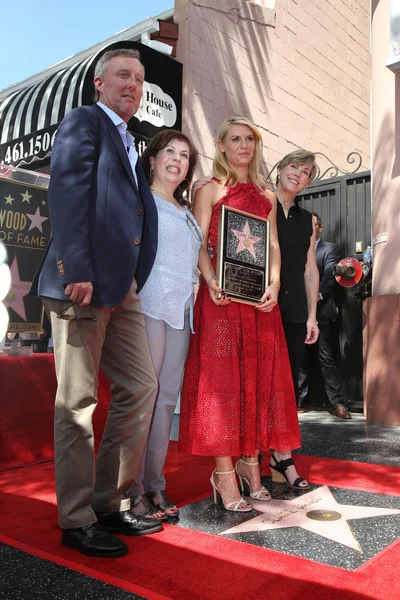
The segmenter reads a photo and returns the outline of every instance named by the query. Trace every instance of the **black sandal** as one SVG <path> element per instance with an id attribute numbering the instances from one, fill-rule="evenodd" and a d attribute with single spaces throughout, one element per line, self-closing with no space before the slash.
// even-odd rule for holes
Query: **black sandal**
<path id="1" fill-rule="evenodd" d="M 296 478 L 293 484 L 290 483 L 286 474 L 287 467 L 294 466 L 293 458 L 289 458 L 285 460 L 277 461 L 273 453 L 271 458 L 275 461 L 275 465 L 269 464 L 271 471 L 272 481 L 275 483 L 288 483 L 289 486 L 295 489 L 301 490 L 308 489 L 310 486 L 308 482 L 304 478 L 300 477 Z M 303 482 L 307 482 L 307 485 L 299 485 Z"/>
<path id="2" fill-rule="evenodd" d="M 155 507 L 165 512 L 166 516 L 170 518 L 174 518 L 179 516 L 179 510 L 175 504 L 169 501 L 165 490 L 161 490 L 157 492 L 150 492 L 146 493 L 147 498 L 149 498 Z M 153 500 L 157 495 L 161 495 L 162 501 L 157 503 Z M 167 513 L 167 509 L 177 508 L 177 512 L 171 513 Z"/>
<path id="3" fill-rule="evenodd" d="M 164 510 L 158 507 L 152 503 L 146 495 L 140 495 L 135 496 L 131 497 L 131 509 L 136 516 L 144 518 L 153 519 L 158 519 L 164 522 L 168 517 Z M 141 501 L 144 507 L 144 509 L 140 513 L 136 514 L 133 510 Z M 162 517 L 156 517 L 157 512 L 162 512 L 164 513 Z"/>

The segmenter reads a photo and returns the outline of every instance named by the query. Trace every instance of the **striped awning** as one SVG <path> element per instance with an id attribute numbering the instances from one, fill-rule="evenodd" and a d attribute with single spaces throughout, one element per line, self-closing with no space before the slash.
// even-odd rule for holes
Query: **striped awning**
<path id="1" fill-rule="evenodd" d="M 59 71 L 36 84 L 13 93 L 0 103 L 0 163 L 10 164 L 14 166 L 28 164 L 37 159 L 44 160 L 50 153 L 54 134 L 62 119 L 72 108 L 92 102 L 93 88 L 93 64 L 99 52 L 70 67 Z"/>
<path id="2" fill-rule="evenodd" d="M 146 79 L 140 111 L 128 123 L 129 130 L 134 134 L 137 144 L 143 144 L 164 127 L 181 129 L 182 101 L 182 65 L 174 59 L 137 42 L 128 40 L 121 40 L 103 47 L 79 62 L 55 72 L 34 84 L 11 93 L 0 102 L 0 165 L 22 167 L 30 165 L 35 161 L 42 161 L 35 166 L 40 167 L 48 164 L 51 150 L 59 124 L 67 113 L 75 107 L 92 104 L 94 100 L 94 72 L 97 61 L 103 53 L 109 50 L 124 48 L 132 48 L 140 50 L 141 60 L 145 68 Z"/>

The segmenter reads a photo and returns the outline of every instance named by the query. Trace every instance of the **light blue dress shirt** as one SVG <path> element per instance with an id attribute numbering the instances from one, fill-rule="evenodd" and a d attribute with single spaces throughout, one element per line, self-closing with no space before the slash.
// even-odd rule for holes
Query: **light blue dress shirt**
<path id="1" fill-rule="evenodd" d="M 118 115 L 112 110 L 101 102 L 97 102 L 98 106 L 108 115 L 113 122 L 117 128 L 123 142 L 124 146 L 127 150 L 128 156 L 132 169 L 136 184 L 137 184 L 136 165 L 138 158 L 138 154 L 135 147 L 134 142 L 135 138 L 127 130 L 127 125 L 125 121 Z"/>

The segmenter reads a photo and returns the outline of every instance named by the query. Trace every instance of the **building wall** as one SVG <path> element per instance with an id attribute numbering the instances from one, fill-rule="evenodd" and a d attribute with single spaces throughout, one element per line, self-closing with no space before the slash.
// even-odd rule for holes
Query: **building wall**
<path id="1" fill-rule="evenodd" d="M 390 54 L 390 0 L 372 0 L 371 11 L 372 99 L 372 232 L 373 236 L 386 233 L 386 241 L 373 244 L 373 296 L 366 301 L 364 308 L 364 394 L 365 414 L 370 422 L 400 426 L 400 347 L 399 343 L 400 331 L 400 211 L 399 207 L 400 193 L 400 78 L 386 67 Z"/>
<path id="2" fill-rule="evenodd" d="M 221 122 L 234 114 L 248 117 L 259 125 L 263 133 L 265 167 L 270 168 L 286 153 L 299 147 L 325 152 L 339 167 L 346 168 L 346 156 L 355 149 L 362 154 L 364 168 L 369 169 L 370 41 L 369 0 L 263 0 L 250 2 L 237 0 L 201 0 L 175 0 L 174 20 L 180 25 L 177 57 L 184 65 L 185 113 L 184 128 L 191 135 L 201 154 L 200 169 L 205 173 L 209 172 L 216 133 Z"/>
<path id="3" fill-rule="evenodd" d="M 373 295 L 400 294 L 400 212 L 399 208 L 400 190 L 400 102 L 400 78 L 385 66 L 390 57 L 390 0 L 373 0 L 371 18 L 372 80 L 372 114 L 371 127 L 373 168 L 372 191 L 372 236 L 386 233 L 387 241 L 374 245 L 374 258 Z"/>

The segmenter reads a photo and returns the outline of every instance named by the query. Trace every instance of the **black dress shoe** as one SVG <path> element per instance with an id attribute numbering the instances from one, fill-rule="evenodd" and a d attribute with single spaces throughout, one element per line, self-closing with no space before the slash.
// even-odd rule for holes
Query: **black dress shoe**
<path id="1" fill-rule="evenodd" d="M 90 556 L 111 558 L 123 556 L 129 551 L 125 543 L 112 535 L 101 527 L 97 522 L 81 527 L 72 529 L 63 529 L 62 538 L 62 543 L 67 546 L 74 548 L 86 555 Z"/>
<path id="2" fill-rule="evenodd" d="M 146 518 L 135 515 L 130 509 L 126 511 L 106 513 L 96 513 L 99 523 L 111 532 L 133 536 L 155 533 L 162 530 L 162 524 L 160 519 L 152 518 Z"/>
<path id="3" fill-rule="evenodd" d="M 342 404 L 338 404 L 335 409 L 331 412 L 331 414 L 341 419 L 350 419 L 352 418 L 350 413 L 347 408 L 343 405 Z"/>

